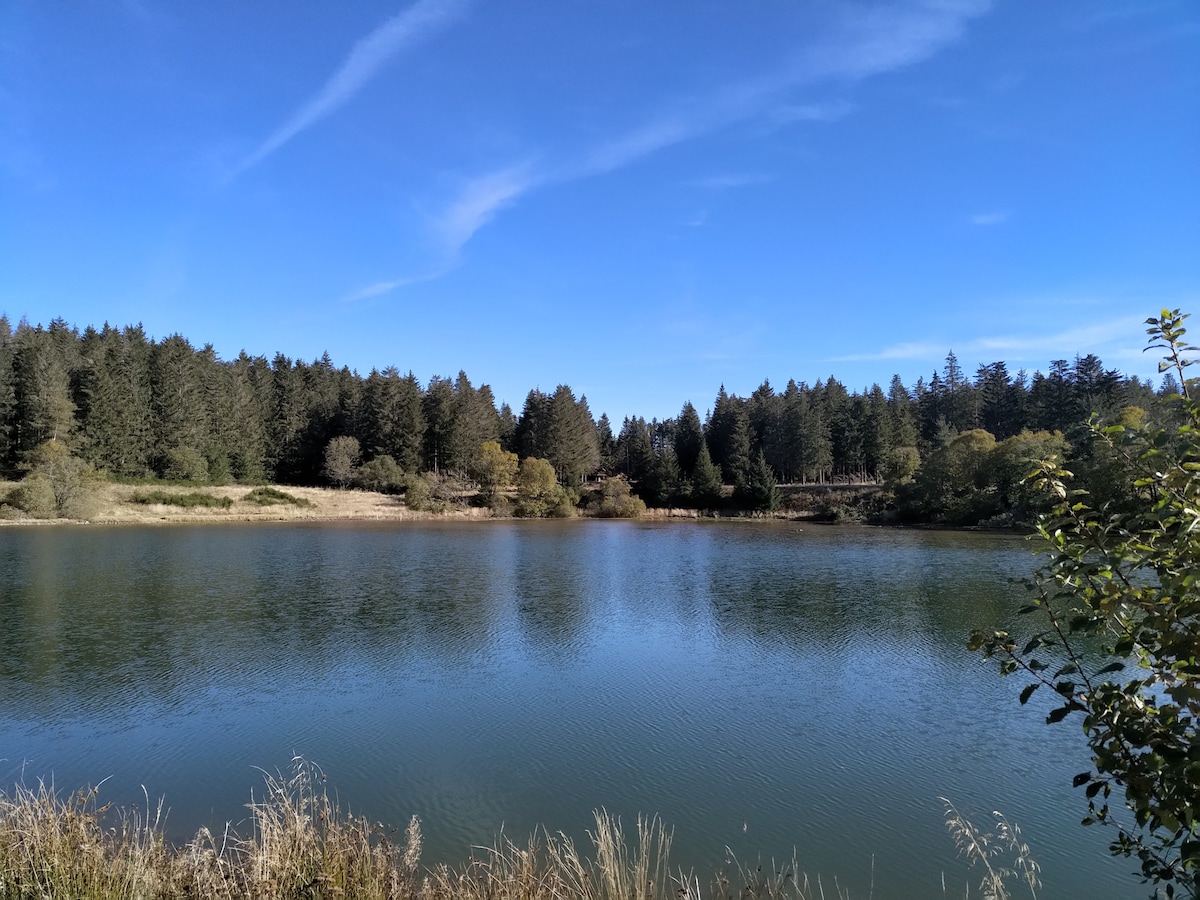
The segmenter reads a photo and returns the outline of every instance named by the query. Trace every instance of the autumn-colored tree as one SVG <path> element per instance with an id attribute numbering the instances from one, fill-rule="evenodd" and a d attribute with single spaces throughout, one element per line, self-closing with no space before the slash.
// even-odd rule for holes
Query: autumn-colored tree
<path id="1" fill-rule="evenodd" d="M 569 500 L 558 482 L 554 468 L 547 460 L 531 457 L 527 457 L 520 462 L 516 480 L 517 490 L 517 514 L 524 517 L 537 517 L 570 515 L 572 510 Z"/>
<path id="2" fill-rule="evenodd" d="M 494 500 L 499 494 L 512 485 L 513 481 L 517 474 L 519 466 L 517 454 L 503 450 L 499 442 L 494 440 L 481 443 L 470 471 L 479 483 L 481 490 L 489 500 Z"/>

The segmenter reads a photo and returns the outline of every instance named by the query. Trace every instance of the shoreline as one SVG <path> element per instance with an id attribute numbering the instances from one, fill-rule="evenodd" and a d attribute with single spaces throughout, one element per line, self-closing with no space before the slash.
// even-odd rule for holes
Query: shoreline
<path id="1" fill-rule="evenodd" d="M 257 485 L 200 486 L 169 484 L 134 484 L 104 483 L 97 489 L 93 502 L 96 511 L 85 518 L 40 518 L 24 516 L 0 519 L 0 527 L 160 525 L 187 524 L 241 524 L 295 522 L 329 523 L 431 521 L 456 521 L 467 522 L 517 520 L 512 516 L 495 516 L 490 508 L 469 506 L 440 512 L 409 509 L 401 497 L 358 489 L 339 489 L 320 487 L 271 486 L 298 500 L 299 504 L 284 502 L 263 506 L 244 499 Z M 812 522 L 813 518 L 794 512 L 785 512 L 768 515 L 709 515 L 691 508 L 650 508 L 638 521 L 793 521 Z M 232 501 L 229 507 L 181 507 L 169 504 L 133 502 L 134 495 L 151 492 L 181 495 L 197 493 Z M 5 489 L 13 487 L 16 483 L 0 483 L 0 497 Z M 574 518 L 594 518 L 583 515 Z"/>
<path id="2" fill-rule="evenodd" d="M 25 516 L 6 518 L 0 515 L 0 527 L 227 525 L 297 523 L 330 524 L 417 522 L 457 522 L 518 521 L 518 516 L 495 516 L 490 508 L 466 506 L 441 512 L 409 509 L 401 497 L 364 490 L 270 485 L 299 503 L 279 502 L 264 506 L 245 498 L 259 486 L 245 484 L 223 485 L 134 484 L 106 483 L 99 486 L 93 499 L 95 512 L 85 518 L 40 518 Z M 642 517 L 622 521 L 661 522 L 719 522 L 788 523 L 818 526 L 882 527 L 923 530 L 985 532 L 1023 534 L 1025 529 L 986 528 L 979 526 L 956 526 L 934 523 L 903 523 L 856 520 L 829 521 L 810 509 L 785 509 L 769 514 L 732 511 L 716 515 L 690 508 L 649 508 Z M 231 502 L 227 507 L 184 507 L 168 504 L 134 502 L 134 496 L 151 492 L 182 495 L 199 493 Z M 17 483 L 0 481 L 0 497 Z M 575 519 L 590 519 L 599 517 L 580 515 Z M 811 486 L 819 491 L 825 486 Z"/>

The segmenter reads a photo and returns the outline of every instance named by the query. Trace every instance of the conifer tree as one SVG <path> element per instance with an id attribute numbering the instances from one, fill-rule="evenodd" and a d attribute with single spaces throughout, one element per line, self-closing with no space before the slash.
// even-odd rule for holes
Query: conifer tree
<path id="1" fill-rule="evenodd" d="M 773 468 L 782 468 L 783 445 L 782 432 L 782 398 L 776 395 L 767 379 L 758 387 L 746 403 L 750 433 L 750 452 L 752 457 L 761 452 Z"/>
<path id="2" fill-rule="evenodd" d="M 456 400 L 453 384 L 447 379 L 435 376 L 429 382 L 424 396 L 422 406 L 426 422 L 424 469 L 439 474 L 451 464 L 454 435 L 454 419 Z"/>
<path id="3" fill-rule="evenodd" d="M 776 480 L 761 450 L 756 456 L 749 470 L 745 484 L 739 487 L 736 500 L 745 508 L 752 511 L 773 512 L 779 508 L 781 499 Z"/>
<path id="4" fill-rule="evenodd" d="M 699 453 L 691 477 L 691 501 L 694 506 L 701 509 L 715 510 L 722 505 L 722 481 L 720 471 L 713 462 L 709 453 L 706 442 L 702 441 Z"/>
<path id="5" fill-rule="evenodd" d="M 402 377 L 394 366 L 380 372 L 372 370 L 364 386 L 360 417 L 368 457 L 390 456 L 406 473 L 414 474 L 419 471 L 423 452 L 425 427 L 420 386 L 412 372 Z"/>
<path id="6" fill-rule="evenodd" d="M 498 440 L 500 425 L 491 390 L 488 385 L 483 385 L 478 389 L 474 388 L 464 371 L 460 371 L 453 388 L 454 398 L 451 413 L 451 424 L 447 447 L 446 464 L 451 471 L 465 472 L 471 468 L 483 443 Z"/>
<path id="7" fill-rule="evenodd" d="M 549 421 L 549 396 L 537 389 L 533 389 L 527 395 L 522 412 L 517 422 L 513 437 L 514 450 L 521 459 L 531 457 L 544 459 L 546 455 L 548 436 L 547 430 Z"/>
<path id="8" fill-rule="evenodd" d="M 650 454 L 641 479 L 637 486 L 637 493 L 649 507 L 666 507 L 675 505 L 681 498 L 683 483 L 679 466 L 673 446 L 666 446 L 658 451 Z"/>
<path id="9" fill-rule="evenodd" d="M 505 402 L 501 406 L 498 413 L 499 429 L 498 441 L 504 450 L 515 453 L 514 444 L 514 438 L 517 425 L 517 419 L 509 404 Z"/>
<path id="10" fill-rule="evenodd" d="M 568 485 L 580 483 L 585 477 L 595 472 L 599 465 L 599 439 L 585 398 L 577 401 L 568 385 L 559 385 L 546 406 L 543 432 L 545 456 L 554 467 L 561 482 Z"/>
<path id="11" fill-rule="evenodd" d="M 0 476 L 11 470 L 15 462 L 14 455 L 15 450 L 13 430 L 13 420 L 16 401 L 14 362 L 14 342 L 11 326 L 6 316 L 0 314 Z"/>
<path id="12" fill-rule="evenodd" d="M 892 377 L 887 398 L 888 406 L 888 442 L 891 447 L 916 447 L 918 442 L 918 432 L 914 414 L 912 398 L 898 375 Z"/>
<path id="13" fill-rule="evenodd" d="M 17 450 L 26 454 L 50 440 L 58 440 L 69 444 L 74 438 L 75 405 L 71 397 L 70 370 L 60 342 L 47 330 L 27 327 L 18 329 L 15 340 L 14 368 L 15 378 L 15 403 L 14 414 Z"/>
<path id="14" fill-rule="evenodd" d="M 266 479 L 267 434 L 266 430 L 270 405 L 270 369 L 264 357 L 250 358 L 243 350 L 228 372 L 228 400 L 225 406 L 230 426 L 227 430 L 230 473 L 240 483 L 257 483 Z"/>
<path id="15" fill-rule="evenodd" d="M 690 477 L 696 464 L 704 438 L 703 426 L 696 410 L 691 402 L 687 401 L 682 408 L 676 423 L 674 438 L 674 448 L 682 474 Z"/>
<path id="16" fill-rule="evenodd" d="M 82 455 L 96 466 L 117 475 L 144 476 L 151 471 L 154 446 L 153 416 L 150 392 L 150 363 L 152 348 L 140 326 L 117 331 L 106 324 L 100 333 L 87 328 L 81 342 L 82 358 L 79 421 L 83 436 Z"/>
<path id="17" fill-rule="evenodd" d="M 613 474 L 616 470 L 617 442 L 613 434 L 610 421 L 606 413 L 602 413 L 597 423 L 597 435 L 600 461 L 599 470 L 607 474 Z"/>
<path id="18" fill-rule="evenodd" d="M 735 396 L 727 395 L 723 384 L 719 390 L 705 435 L 714 463 L 720 467 L 723 477 L 727 483 L 740 484 L 745 480 L 750 464 L 750 443 L 749 420 L 744 402 Z"/>

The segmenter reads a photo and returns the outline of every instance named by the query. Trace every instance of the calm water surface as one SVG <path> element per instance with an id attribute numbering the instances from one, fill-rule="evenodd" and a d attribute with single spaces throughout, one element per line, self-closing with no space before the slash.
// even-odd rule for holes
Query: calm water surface
<path id="1" fill-rule="evenodd" d="M 943 826 L 942 795 L 983 824 L 997 808 L 1019 823 L 1044 871 L 1043 897 L 1089 896 L 1093 900 L 1146 895 L 1127 861 L 1107 859 L 1105 832 L 1079 827 L 1085 804 L 1069 779 L 1086 761 L 1078 725 L 1045 726 L 1039 709 L 1016 703 L 1021 681 L 1005 680 L 962 648 L 969 629 L 1009 623 L 1023 592 L 1008 581 L 1030 572 L 1030 546 L 1015 537 L 748 523 L 651 524 L 579 521 L 323 526 L 1 529 L 0 534 L 0 785 L 45 777 L 66 790 L 106 778 L 102 796 L 126 804 L 165 794 L 172 838 L 239 821 L 264 769 L 285 769 L 294 753 L 320 763 L 344 805 L 398 826 L 417 813 L 426 833 L 426 860 L 456 862 L 501 831 L 523 840 L 538 823 L 582 838 L 597 807 L 630 820 L 654 812 L 675 827 L 675 862 L 708 875 L 734 854 L 744 862 L 798 857 L 802 868 L 863 898 L 940 898 L 943 874 L 954 898 L 970 876 Z"/>

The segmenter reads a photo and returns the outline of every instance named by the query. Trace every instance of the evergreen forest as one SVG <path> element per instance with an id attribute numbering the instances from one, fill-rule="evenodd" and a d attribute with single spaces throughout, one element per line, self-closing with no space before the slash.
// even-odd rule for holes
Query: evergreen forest
<path id="1" fill-rule="evenodd" d="M 0 317 L 0 475 L 15 479 L 33 470 L 49 445 L 110 479 L 358 487 L 424 496 L 448 481 L 496 498 L 515 479 L 540 477 L 520 460 L 543 460 L 563 493 L 533 515 L 579 501 L 581 485 L 619 475 L 648 506 L 773 511 L 780 504 L 779 484 L 879 485 L 869 515 L 881 520 L 1006 525 L 1032 522 L 1042 501 L 1022 480 L 1038 460 L 1059 458 L 1100 503 L 1132 499 L 1121 459 L 1084 439 L 1089 421 L 1136 426 L 1171 420 L 1179 384 L 1168 374 L 1157 387 L 1106 367 L 1095 355 L 1051 361 L 1045 372 L 1012 371 L 1000 360 L 967 373 L 951 351 L 943 368 L 907 387 L 897 375 L 888 385 L 852 390 L 833 377 L 810 385 L 790 380 L 780 391 L 766 381 L 746 398 L 719 388 L 704 419 L 690 400 L 666 421 L 626 415 L 618 427 L 564 383 L 549 394 L 531 389 L 518 413 L 496 400 L 488 384 L 474 385 L 465 372 L 422 381 L 393 367 L 361 375 L 325 356 L 307 363 L 281 354 L 220 360 L 210 344 L 198 348 L 180 334 L 152 340 L 140 326 L 79 329 L 58 318 L 45 327 Z"/>

